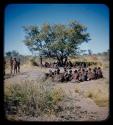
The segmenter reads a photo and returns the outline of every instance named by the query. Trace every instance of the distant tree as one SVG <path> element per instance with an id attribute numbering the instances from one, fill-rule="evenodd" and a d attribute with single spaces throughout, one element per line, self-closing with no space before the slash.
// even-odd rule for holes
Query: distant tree
<path id="1" fill-rule="evenodd" d="M 104 56 L 108 56 L 109 54 L 109 50 L 106 51 L 102 53 Z"/>
<path id="2" fill-rule="evenodd" d="M 9 57 L 11 57 L 11 53 L 12 54 L 9 50 L 9 52 L 6 52 L 6 56 Z"/>
<path id="3" fill-rule="evenodd" d="M 67 25 L 57 24 L 52 25 L 48 24 L 44 24 L 41 26 L 25 26 L 23 27 L 26 35 L 25 36 L 25 40 L 23 41 L 27 47 L 28 47 L 30 51 L 39 51 L 41 55 L 45 55 L 48 57 L 56 57 L 58 61 L 59 61 L 61 65 L 63 65 L 65 61 L 64 62 L 65 58 L 66 58 L 71 55 L 76 55 L 78 50 L 78 46 L 82 43 L 84 42 L 88 42 L 90 40 L 89 37 L 89 33 L 86 32 L 87 28 L 76 21 L 73 21 Z"/>
<path id="4" fill-rule="evenodd" d="M 15 50 L 11 50 L 13 51 L 6 52 L 6 56 L 8 57 L 15 56 L 15 57 L 19 56 L 19 53 Z"/>
<path id="5" fill-rule="evenodd" d="M 16 56 L 15 57 L 19 56 L 19 53 L 15 50 L 12 51 L 12 56 Z"/>
<path id="6" fill-rule="evenodd" d="M 84 55 L 85 55 L 87 50 L 80 50 L 80 53 Z"/>
<path id="7" fill-rule="evenodd" d="M 88 53 L 90 55 L 92 55 L 92 52 L 89 48 Z"/>
<path id="8" fill-rule="evenodd" d="M 96 54 L 100 56 L 103 54 L 101 53 Z"/>

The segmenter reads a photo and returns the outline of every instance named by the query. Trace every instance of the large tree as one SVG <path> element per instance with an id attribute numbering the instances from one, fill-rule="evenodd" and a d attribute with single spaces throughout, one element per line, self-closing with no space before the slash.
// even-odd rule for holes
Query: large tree
<path id="1" fill-rule="evenodd" d="M 52 25 L 48 24 L 44 24 L 41 26 L 36 26 L 38 25 L 33 26 L 33 25 L 23 27 L 25 32 L 25 38 L 24 42 L 27 47 L 28 45 L 28 47 L 31 52 L 35 51 L 39 51 L 41 55 L 42 54 L 45 55 L 49 57 L 56 57 L 57 59 L 60 63 L 62 66 L 64 63 L 66 58 L 71 55 L 76 55 L 78 50 L 79 45 L 84 42 L 88 42 L 90 40 L 89 37 L 89 33 L 85 32 L 87 31 L 87 27 L 83 25 L 76 21 L 73 21 L 68 24 L 69 25 L 57 24 Z"/>

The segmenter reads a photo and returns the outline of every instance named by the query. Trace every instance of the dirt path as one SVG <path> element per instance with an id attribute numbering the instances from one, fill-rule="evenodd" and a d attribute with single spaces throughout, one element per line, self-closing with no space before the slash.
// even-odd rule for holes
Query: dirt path
<path id="1" fill-rule="evenodd" d="M 69 83 L 66 83 L 62 84 L 56 84 L 56 86 L 54 87 L 58 88 L 62 88 L 64 90 L 68 97 L 70 97 L 73 101 L 74 106 L 77 108 L 79 108 L 78 115 L 78 117 L 79 115 L 78 120 L 82 121 L 87 120 L 85 121 L 90 120 L 103 120 L 107 118 L 109 113 L 109 109 L 108 106 L 104 107 L 100 107 L 97 105 L 96 104 L 91 98 L 87 98 L 85 97 L 81 94 L 77 92 L 75 92 L 75 87 L 76 89 L 77 84 Z M 93 82 L 95 81 L 91 82 L 93 83 L 88 82 L 78 83 L 80 88 L 86 89 L 86 88 L 89 84 L 93 84 L 91 85 L 94 86 L 97 84 Z M 86 83 L 87 85 L 87 86 L 85 85 Z"/>

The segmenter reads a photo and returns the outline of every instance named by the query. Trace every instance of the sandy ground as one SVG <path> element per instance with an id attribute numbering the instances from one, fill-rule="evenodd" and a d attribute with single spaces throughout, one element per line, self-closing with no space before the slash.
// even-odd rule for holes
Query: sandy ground
<path id="1" fill-rule="evenodd" d="M 107 80 L 109 81 L 109 72 L 110 71 L 106 70 L 102 73 L 104 73 L 105 78 L 103 79 L 88 81 L 87 81 L 80 83 L 69 83 L 71 82 L 65 83 L 54 83 L 54 87 L 57 88 L 62 88 L 68 96 L 69 97 L 71 98 L 71 101 L 66 101 L 66 103 L 64 104 L 59 104 L 64 106 L 69 104 L 70 105 L 71 103 L 79 109 L 80 110 L 74 111 L 72 111 L 72 113 L 71 117 L 73 116 L 74 118 L 70 118 L 73 122 L 73 120 L 77 121 L 98 120 L 104 120 L 108 117 L 109 113 L 109 106 L 107 106 L 101 107 L 96 104 L 91 98 L 87 98 L 85 97 L 81 94 L 77 92 L 75 92 L 75 88 L 78 86 L 80 87 L 82 91 L 87 90 L 90 86 L 95 88 L 96 86 L 103 87 L 104 87 L 103 85 L 106 79 Z M 43 72 L 47 72 L 50 70 L 48 69 L 43 69 L 35 67 L 27 67 L 27 69 L 24 65 L 21 69 L 21 73 L 16 74 L 18 75 L 14 75 L 12 76 L 8 75 L 9 71 L 10 70 L 6 70 L 6 74 L 7 74 L 5 77 L 5 84 L 18 82 L 20 83 L 27 78 L 27 80 L 38 80 L 44 76 Z M 62 112 L 66 115 L 61 117 L 66 117 L 67 114 L 69 118 L 68 112 Z M 39 118 L 38 119 L 43 121 L 44 120 L 46 116 L 43 116 L 43 118 Z M 31 118 L 31 120 L 38 120 L 36 118 Z M 30 120 L 30 119 L 25 118 L 27 119 L 25 120 Z M 51 120 L 51 118 L 48 119 Z M 60 120 L 62 119 L 57 119 Z M 107 86 L 108 88 L 108 85 Z"/>

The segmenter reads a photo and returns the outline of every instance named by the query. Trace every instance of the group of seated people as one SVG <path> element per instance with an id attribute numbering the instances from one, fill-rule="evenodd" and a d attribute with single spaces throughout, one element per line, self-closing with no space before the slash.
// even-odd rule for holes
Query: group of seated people
<path id="1" fill-rule="evenodd" d="M 50 62 L 45 62 L 43 66 L 46 68 L 52 68 L 65 67 L 69 69 L 73 67 L 74 68 L 78 67 L 79 66 L 84 67 L 85 68 L 89 66 L 97 64 L 94 62 L 74 62 L 72 63 L 71 61 L 67 61 L 67 62 L 61 65 L 60 62 L 56 62 L 50 63 L 52 62 L 48 63 Z"/>
<path id="2" fill-rule="evenodd" d="M 75 71 L 72 71 L 72 69 L 66 69 L 64 66 L 64 70 L 63 73 L 61 73 L 59 68 L 58 67 L 55 71 L 49 70 L 49 73 L 46 74 L 47 76 L 52 78 L 53 81 L 62 82 L 68 81 L 75 82 L 81 82 L 85 81 L 94 80 L 101 78 L 103 78 L 103 74 L 101 69 L 99 66 L 98 68 L 96 67 L 92 69 L 90 68 L 82 68 L 82 67 L 78 69 L 75 69 Z"/>

